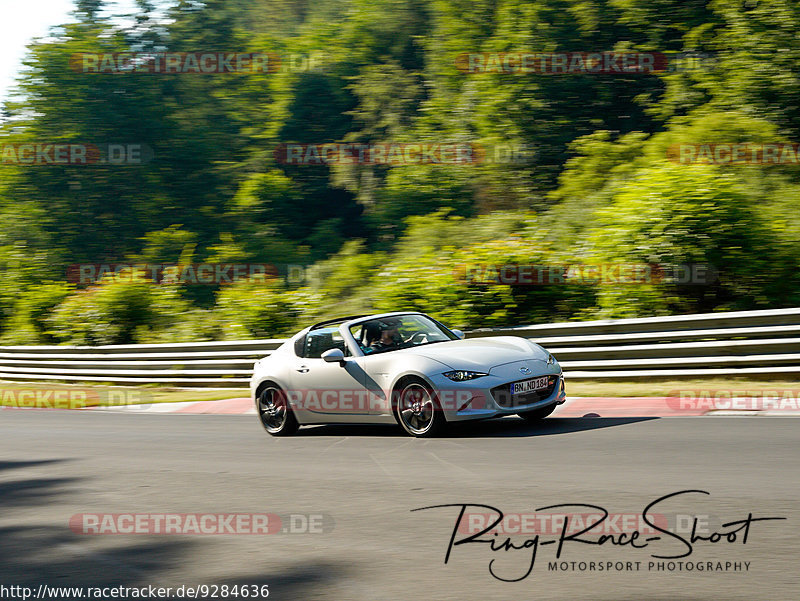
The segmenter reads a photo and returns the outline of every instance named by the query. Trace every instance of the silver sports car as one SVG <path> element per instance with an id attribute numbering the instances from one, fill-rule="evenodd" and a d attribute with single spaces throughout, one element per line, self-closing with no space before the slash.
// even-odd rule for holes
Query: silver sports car
<path id="1" fill-rule="evenodd" d="M 449 422 L 480 419 L 515 414 L 529 420 L 543 419 L 565 400 L 564 382 L 560 366 L 554 357 L 540 346 L 522 337 L 504 336 L 465 339 L 462 332 L 448 328 L 429 316 L 416 312 L 397 312 L 374 315 L 345 317 L 318 323 L 299 332 L 267 357 L 256 362 L 250 386 L 260 420 L 267 432 L 275 436 L 293 434 L 300 425 L 328 423 L 398 423 L 408 434 L 419 437 L 435 436 Z"/>

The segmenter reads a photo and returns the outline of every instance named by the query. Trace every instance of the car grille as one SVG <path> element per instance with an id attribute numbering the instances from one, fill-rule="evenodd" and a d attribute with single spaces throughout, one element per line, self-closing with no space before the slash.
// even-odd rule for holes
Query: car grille
<path id="1" fill-rule="evenodd" d="M 496 387 L 490 390 L 497 405 L 503 408 L 512 408 L 530 405 L 545 399 L 553 394 L 560 378 L 554 374 L 549 376 L 548 387 L 544 389 L 517 395 L 512 395 L 510 391 L 511 386 L 510 382 L 501 386 Z"/>

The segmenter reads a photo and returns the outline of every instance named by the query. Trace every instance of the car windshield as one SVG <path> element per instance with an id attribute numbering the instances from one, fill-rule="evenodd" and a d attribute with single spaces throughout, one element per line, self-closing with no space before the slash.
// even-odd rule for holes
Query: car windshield
<path id="1" fill-rule="evenodd" d="M 431 319 L 423 315 L 411 314 L 372 319 L 350 327 L 351 333 L 365 354 L 370 354 L 386 352 L 428 344 L 459 339 L 454 334 Z"/>

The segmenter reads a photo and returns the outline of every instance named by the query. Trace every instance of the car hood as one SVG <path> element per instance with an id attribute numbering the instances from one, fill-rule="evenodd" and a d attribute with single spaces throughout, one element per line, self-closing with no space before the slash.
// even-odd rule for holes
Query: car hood
<path id="1" fill-rule="evenodd" d="M 546 361 L 549 353 L 537 345 L 523 338 L 510 336 L 502 336 L 450 341 L 425 345 L 409 350 L 418 355 L 438 361 L 453 369 L 463 370 L 482 371 L 488 372 L 492 367 L 512 362 L 532 359 Z"/>

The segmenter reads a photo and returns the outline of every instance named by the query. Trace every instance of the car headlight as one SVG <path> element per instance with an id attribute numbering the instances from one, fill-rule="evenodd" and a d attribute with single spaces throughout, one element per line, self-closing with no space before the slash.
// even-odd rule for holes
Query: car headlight
<path id="1" fill-rule="evenodd" d="M 547 365 L 553 365 L 556 363 L 556 359 L 555 358 L 552 354 L 548 354 Z"/>
<path id="2" fill-rule="evenodd" d="M 489 375 L 486 373 L 473 371 L 461 370 L 456 370 L 443 373 L 443 375 L 452 380 L 458 382 L 466 381 Z"/>

